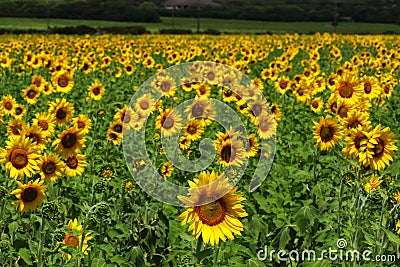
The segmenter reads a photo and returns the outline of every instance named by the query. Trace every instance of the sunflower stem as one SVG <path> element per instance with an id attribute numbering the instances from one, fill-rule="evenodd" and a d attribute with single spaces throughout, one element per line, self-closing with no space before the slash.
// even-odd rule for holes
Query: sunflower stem
<path id="1" fill-rule="evenodd" d="M 43 229 L 45 221 L 44 217 L 42 212 L 40 223 L 39 231 L 40 239 L 39 237 L 38 254 L 38 267 L 44 266 L 43 265 L 42 258 L 43 240 Z"/>
<path id="2" fill-rule="evenodd" d="M 220 247 L 218 246 L 216 246 L 214 251 L 213 266 L 216 266 L 214 267 L 218 266 L 218 258 Z"/>
<path id="3" fill-rule="evenodd" d="M 195 254 L 195 260 L 196 264 L 199 264 L 200 262 L 200 255 L 199 255 L 201 250 L 202 244 L 202 239 L 199 237 L 198 236 L 197 242 Z"/>

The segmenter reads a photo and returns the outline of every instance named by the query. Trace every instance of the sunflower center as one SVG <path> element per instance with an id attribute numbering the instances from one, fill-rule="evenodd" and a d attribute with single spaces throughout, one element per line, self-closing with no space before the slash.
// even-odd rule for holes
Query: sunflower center
<path id="1" fill-rule="evenodd" d="M 61 142 L 64 148 L 72 148 L 77 142 L 77 137 L 75 133 L 66 133 L 62 138 Z"/>
<path id="2" fill-rule="evenodd" d="M 343 118 L 346 117 L 347 117 L 347 113 L 348 113 L 347 109 L 344 107 L 340 107 L 338 111 L 339 116 Z"/>
<path id="3" fill-rule="evenodd" d="M 279 87 L 282 89 L 286 89 L 286 88 L 288 84 L 288 82 L 284 80 L 281 80 L 279 83 Z"/>
<path id="4" fill-rule="evenodd" d="M 215 73 L 213 72 L 208 72 L 207 75 L 207 79 L 212 81 L 213 80 L 215 79 Z"/>
<path id="5" fill-rule="evenodd" d="M 381 138 L 377 138 L 377 140 L 375 139 L 376 140 L 378 144 L 375 145 L 373 149 L 374 153 L 374 156 L 379 157 L 384 153 L 384 148 L 385 146 L 383 140 Z"/>
<path id="6" fill-rule="evenodd" d="M 14 105 L 10 102 L 6 102 L 4 106 L 6 110 L 12 110 L 13 106 Z"/>
<path id="7" fill-rule="evenodd" d="M 347 83 L 344 83 L 340 85 L 338 90 L 341 97 L 344 98 L 350 98 L 353 94 L 354 90 L 352 86 L 351 85 Z"/>
<path id="8" fill-rule="evenodd" d="M 329 126 L 323 126 L 322 128 L 321 126 L 320 135 L 321 139 L 323 142 L 327 142 L 333 139 L 334 135 L 335 132 L 333 127 Z"/>
<path id="9" fill-rule="evenodd" d="M 64 240 L 65 244 L 76 247 L 78 247 L 79 243 L 79 239 L 73 234 L 67 233 L 65 238 Z"/>
<path id="10" fill-rule="evenodd" d="M 51 174 L 55 172 L 56 168 L 56 166 L 54 162 L 45 162 L 42 166 L 42 171 L 46 174 Z"/>
<path id="11" fill-rule="evenodd" d="M 314 108 L 318 108 L 319 105 L 317 101 L 313 101 L 315 102 L 312 102 L 312 107 Z"/>
<path id="12" fill-rule="evenodd" d="M 226 162 L 229 163 L 230 161 L 232 152 L 231 145 L 225 145 L 221 150 L 221 159 Z"/>
<path id="13" fill-rule="evenodd" d="M 304 90 L 300 88 L 300 90 L 299 88 L 297 92 L 299 96 L 303 96 L 304 94 Z"/>
<path id="14" fill-rule="evenodd" d="M 187 129 L 187 131 L 188 133 L 193 135 L 194 134 L 197 132 L 197 128 L 193 126 L 189 126 Z"/>
<path id="15" fill-rule="evenodd" d="M 42 80 L 38 79 L 34 81 L 34 84 L 36 87 L 40 87 L 41 83 L 41 81 Z"/>
<path id="16" fill-rule="evenodd" d="M 140 107 L 144 110 L 148 109 L 149 108 L 149 104 L 148 101 L 141 101 L 140 103 Z"/>
<path id="17" fill-rule="evenodd" d="M 72 169 L 76 169 L 78 166 L 78 161 L 76 157 L 75 156 L 71 156 L 67 158 L 66 163 L 67 166 Z"/>
<path id="18" fill-rule="evenodd" d="M 67 115 L 66 108 L 59 108 L 56 112 L 56 118 L 60 120 L 61 120 L 65 118 L 66 118 Z"/>
<path id="19" fill-rule="evenodd" d="M 115 125 L 114 125 L 113 129 L 115 132 L 122 133 L 122 125 L 118 124 L 117 124 Z"/>
<path id="20" fill-rule="evenodd" d="M 100 88 L 98 87 L 96 87 L 92 89 L 92 93 L 97 96 L 98 95 L 100 94 Z"/>
<path id="21" fill-rule="evenodd" d="M 261 114 L 263 109 L 261 105 L 256 105 L 258 104 L 254 105 L 251 108 L 252 114 L 256 117 L 257 117 Z"/>
<path id="22" fill-rule="evenodd" d="M 203 86 L 199 88 L 199 93 L 202 95 L 204 95 L 207 91 L 205 87 Z"/>
<path id="23" fill-rule="evenodd" d="M 367 94 L 371 93 L 372 89 L 372 87 L 370 83 L 365 83 L 364 86 L 364 92 Z"/>
<path id="24" fill-rule="evenodd" d="M 11 130 L 14 136 L 15 135 L 20 135 L 21 129 L 22 131 L 22 126 L 20 125 L 16 125 L 12 126 Z"/>
<path id="25" fill-rule="evenodd" d="M 110 133 L 109 135 L 110 139 L 115 140 L 117 140 L 118 139 L 118 135 L 114 133 Z"/>
<path id="26" fill-rule="evenodd" d="M 36 91 L 34 90 L 30 90 L 27 92 L 27 96 L 30 100 L 31 99 L 35 98 L 36 94 Z"/>
<path id="27" fill-rule="evenodd" d="M 69 82 L 68 78 L 64 76 L 60 76 L 57 82 L 58 86 L 63 87 L 67 87 Z"/>
<path id="28" fill-rule="evenodd" d="M 30 134 L 26 136 L 33 141 L 33 143 L 39 144 L 38 143 L 40 142 L 40 138 L 39 134 L 34 133 L 30 133 Z"/>
<path id="29" fill-rule="evenodd" d="M 167 117 L 164 122 L 163 124 L 163 128 L 169 130 L 167 129 L 171 129 L 174 125 L 174 121 L 171 117 Z"/>
<path id="30" fill-rule="evenodd" d="M 165 81 L 161 83 L 160 88 L 163 92 L 168 92 L 170 90 L 170 86 L 169 82 Z"/>
<path id="31" fill-rule="evenodd" d="M 270 126 L 269 122 L 265 120 L 261 120 L 261 122 L 259 124 L 260 130 L 263 132 L 265 132 L 269 130 Z"/>
<path id="32" fill-rule="evenodd" d="M 217 201 L 198 207 L 198 215 L 201 221 L 205 224 L 211 226 L 217 225 L 223 221 L 225 217 L 226 213 L 226 210 L 223 204 L 218 200 Z"/>
<path id="33" fill-rule="evenodd" d="M 28 187 L 23 190 L 21 194 L 21 200 L 24 202 L 31 202 L 35 200 L 37 198 L 38 194 L 37 189 L 30 187 Z"/>
<path id="34" fill-rule="evenodd" d="M 10 160 L 13 166 L 18 169 L 21 169 L 28 165 L 28 154 L 26 150 L 22 149 L 16 149 L 12 151 L 10 155 Z"/>
<path id="35" fill-rule="evenodd" d="M 360 126 L 360 122 L 356 119 L 357 120 L 350 121 L 348 124 L 348 128 L 357 128 L 358 126 L 359 124 Z"/>
<path id="36" fill-rule="evenodd" d="M 17 115 L 17 116 L 21 114 L 22 114 L 23 110 L 21 107 L 16 107 L 15 111 L 15 115 Z"/>
<path id="37" fill-rule="evenodd" d="M 78 128 L 81 129 L 85 128 L 85 123 L 81 121 L 80 120 L 77 124 Z"/>
<path id="38" fill-rule="evenodd" d="M 125 123 L 129 123 L 131 120 L 131 116 L 128 114 L 126 112 L 123 118 L 123 122 Z"/>
<path id="39" fill-rule="evenodd" d="M 46 121 L 40 121 L 38 124 L 39 127 L 44 130 L 48 130 L 49 125 L 48 124 Z"/>
<path id="40" fill-rule="evenodd" d="M 225 92 L 224 90 L 224 95 L 225 97 L 229 97 L 232 96 L 233 92 L 230 90 L 226 90 Z"/>
<path id="41" fill-rule="evenodd" d="M 202 116 L 204 112 L 204 107 L 199 103 L 197 103 L 193 105 L 192 110 L 192 115 L 195 117 L 200 117 Z"/>
<path id="42" fill-rule="evenodd" d="M 385 94 L 389 94 L 390 90 L 390 89 L 389 85 L 385 85 L 384 88 L 384 90 Z"/>

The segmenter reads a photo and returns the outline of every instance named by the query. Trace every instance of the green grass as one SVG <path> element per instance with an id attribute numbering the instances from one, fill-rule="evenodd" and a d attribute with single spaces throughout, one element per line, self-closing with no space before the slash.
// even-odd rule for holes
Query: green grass
<path id="1" fill-rule="evenodd" d="M 235 33 L 264 33 L 268 32 L 277 33 L 292 33 L 296 32 L 300 33 L 321 32 L 334 32 L 334 28 L 330 22 L 272 22 L 260 21 L 230 20 L 204 18 L 200 20 L 200 29 L 204 30 L 208 28 L 216 29 L 222 32 Z M 60 27 L 81 25 L 85 25 L 93 27 L 122 26 L 132 26 L 141 25 L 151 32 L 155 33 L 164 28 L 172 28 L 171 17 L 162 17 L 162 22 L 158 23 L 117 22 L 111 21 L 85 20 L 50 19 L 50 27 Z M 382 33 L 386 31 L 392 31 L 400 34 L 400 26 L 393 24 L 379 24 L 347 22 L 339 24 L 336 29 L 338 33 Z M 46 30 L 47 26 L 47 19 L 25 18 L 12 18 L 6 17 L 0 19 L 0 28 L 13 30 L 14 29 L 25 29 Z M 174 28 L 196 30 L 197 22 L 196 18 L 174 18 Z"/>

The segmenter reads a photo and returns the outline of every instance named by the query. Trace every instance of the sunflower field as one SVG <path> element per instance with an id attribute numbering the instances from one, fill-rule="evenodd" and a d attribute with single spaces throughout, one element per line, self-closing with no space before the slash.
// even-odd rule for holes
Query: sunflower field
<path id="1" fill-rule="evenodd" d="M 3 35 L 0 41 L 0 266 L 398 266 L 400 259 L 400 161 L 398 147 L 400 108 L 400 38 L 394 35 L 283 34 L 279 35 L 104 35 L 91 36 L 57 35 Z M 301 257 L 303 251 L 315 251 L 314 259 Z M 335 257 L 325 251 L 335 250 Z M 351 250 L 352 258 L 344 257 Z"/>

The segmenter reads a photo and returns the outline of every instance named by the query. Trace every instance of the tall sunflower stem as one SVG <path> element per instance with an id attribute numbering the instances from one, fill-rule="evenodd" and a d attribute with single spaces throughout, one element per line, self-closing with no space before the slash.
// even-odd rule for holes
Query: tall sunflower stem
<path id="1" fill-rule="evenodd" d="M 341 232 L 341 217 L 342 203 L 344 188 L 343 177 L 341 177 L 340 188 L 338 200 L 338 217 L 337 222 L 338 226 L 337 231 L 338 237 L 340 236 Z"/>
<path id="2" fill-rule="evenodd" d="M 43 230 L 45 222 L 45 218 L 43 217 L 43 213 L 42 213 L 40 222 L 39 233 L 40 235 L 38 249 L 38 267 L 44 266 L 43 265 L 42 259 L 43 241 Z"/>
<path id="3" fill-rule="evenodd" d="M 199 255 L 201 250 L 202 244 L 202 238 L 198 237 L 197 242 L 195 254 L 195 260 L 196 264 L 199 264 L 200 262 L 200 255 Z"/>
<path id="4" fill-rule="evenodd" d="M 218 246 L 216 246 L 214 251 L 213 264 L 214 267 L 218 266 L 218 257 L 220 249 L 220 247 Z"/>
<path id="5" fill-rule="evenodd" d="M 85 237 L 85 232 L 87 224 L 87 221 L 92 211 L 100 204 L 98 203 L 94 205 L 90 207 L 90 208 L 86 214 L 85 219 L 82 226 L 82 231 L 80 240 L 78 249 L 79 253 L 79 255 L 76 266 L 79 267 L 81 266 L 81 259 L 82 255 L 81 254 Z"/>

